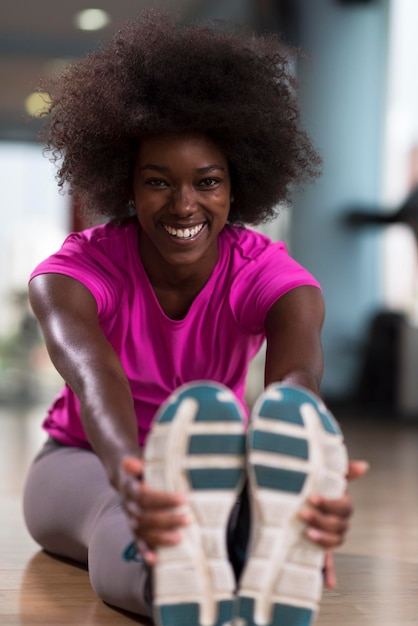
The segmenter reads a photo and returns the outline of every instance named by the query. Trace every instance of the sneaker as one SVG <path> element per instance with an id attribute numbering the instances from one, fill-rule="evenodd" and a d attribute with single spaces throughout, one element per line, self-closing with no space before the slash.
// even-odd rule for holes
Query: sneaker
<path id="1" fill-rule="evenodd" d="M 202 381 L 181 386 L 162 406 L 155 419 L 145 450 L 145 481 L 156 490 L 187 493 L 188 505 L 178 509 L 192 515 L 192 523 L 181 530 L 183 541 L 175 546 L 157 548 L 157 564 L 153 568 L 153 601 L 155 622 L 160 626 L 232 626 L 235 586 L 235 577 L 227 556 L 226 541 L 226 529 L 229 517 L 245 479 L 245 432 L 242 410 L 231 390 L 218 383 Z"/>
<path id="2" fill-rule="evenodd" d="M 247 439 L 247 467 L 251 513 L 251 533 L 247 560 L 239 585 L 235 626 L 309 626 L 313 621 L 322 593 L 324 550 L 304 538 L 305 526 L 297 516 L 310 494 L 319 493 L 328 498 L 340 498 L 346 488 L 347 456 L 341 432 L 335 420 L 318 397 L 300 387 L 286 384 L 273 384 L 266 389 L 254 406 Z"/>

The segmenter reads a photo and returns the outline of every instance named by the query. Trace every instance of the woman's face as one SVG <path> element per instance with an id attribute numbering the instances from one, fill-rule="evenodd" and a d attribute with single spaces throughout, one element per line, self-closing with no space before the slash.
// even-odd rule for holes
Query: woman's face
<path id="1" fill-rule="evenodd" d="M 140 251 L 142 259 L 157 268 L 164 261 L 174 269 L 192 265 L 194 270 L 212 270 L 218 257 L 217 237 L 227 221 L 230 208 L 231 185 L 227 161 L 224 155 L 210 139 L 201 134 L 187 133 L 164 133 L 145 138 L 141 143 L 137 154 L 134 175 L 133 188 L 136 211 L 141 228 Z"/>

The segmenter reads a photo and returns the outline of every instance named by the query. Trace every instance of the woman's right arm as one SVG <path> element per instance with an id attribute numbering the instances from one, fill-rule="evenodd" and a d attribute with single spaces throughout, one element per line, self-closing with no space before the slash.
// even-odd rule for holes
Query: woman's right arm
<path id="1" fill-rule="evenodd" d="M 110 482 L 119 489 L 122 458 L 128 455 L 140 457 L 137 423 L 130 387 L 119 358 L 105 337 L 99 325 L 96 302 L 90 291 L 78 281 L 63 275 L 50 273 L 37 276 L 30 282 L 29 293 L 32 308 L 41 326 L 51 360 L 60 374 L 73 390 L 80 402 L 82 423 L 90 444 L 105 466 Z"/>
<path id="2" fill-rule="evenodd" d="M 99 323 L 96 302 L 89 290 L 79 282 L 69 277 L 57 274 L 44 274 L 36 277 L 30 283 L 29 292 L 32 308 L 40 323 L 51 359 L 60 374 L 73 390 L 80 401 L 82 423 L 90 444 L 104 465 L 111 483 L 119 492 L 139 549 L 146 560 L 151 564 L 156 560 L 155 548 L 162 545 L 174 545 L 181 541 L 180 528 L 191 522 L 186 514 L 175 511 L 187 500 L 180 494 L 152 491 L 142 480 L 143 462 L 138 440 L 137 419 L 128 380 L 118 357 L 101 330 Z"/>

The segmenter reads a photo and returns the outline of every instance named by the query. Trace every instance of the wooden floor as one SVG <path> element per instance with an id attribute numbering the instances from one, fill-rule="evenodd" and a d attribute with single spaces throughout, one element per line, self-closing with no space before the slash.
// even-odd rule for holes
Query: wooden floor
<path id="1" fill-rule="evenodd" d="M 338 416 L 343 426 L 351 458 L 368 458 L 372 467 L 368 476 L 350 488 L 356 505 L 356 513 L 348 542 L 337 554 L 338 590 L 325 593 L 316 626 L 404 626 L 418 623 L 418 423 L 362 418 L 353 414 Z M 98 626 L 108 624 L 115 626 L 133 624 L 139 621 L 115 611 L 101 603 L 90 589 L 86 572 L 50 558 L 41 552 L 25 531 L 21 515 L 21 493 L 25 475 L 30 461 L 44 438 L 39 426 L 45 411 L 41 407 L 34 410 L 0 409 L 0 624 L 4 626 L 40 624 L 47 626 L 69 624 Z"/>

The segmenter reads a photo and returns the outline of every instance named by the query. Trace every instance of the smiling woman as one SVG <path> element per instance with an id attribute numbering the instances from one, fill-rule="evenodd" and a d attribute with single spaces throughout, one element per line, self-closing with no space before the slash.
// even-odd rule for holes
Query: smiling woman
<path id="1" fill-rule="evenodd" d="M 291 76 L 280 39 L 219 32 L 211 27 L 182 26 L 152 11 L 125 27 L 105 47 L 68 69 L 55 86 L 46 138 L 55 159 L 62 158 L 59 175 L 79 197 L 86 210 L 111 219 L 106 223 L 69 236 L 58 252 L 39 264 L 31 274 L 30 299 L 43 331 L 51 358 L 67 384 L 53 403 L 43 424 L 49 438 L 32 466 L 26 486 L 24 508 L 28 529 L 37 542 L 48 552 L 88 565 L 91 586 L 106 603 L 137 614 L 152 615 L 159 626 L 225 626 L 235 623 L 310 626 L 320 599 L 325 551 L 342 543 L 352 507 L 345 489 L 347 457 L 338 425 L 317 396 L 322 372 L 321 329 L 325 312 L 318 281 L 286 253 L 286 247 L 245 226 L 273 217 L 278 203 L 288 199 L 291 185 L 315 175 L 319 160 L 300 125 Z M 248 365 L 266 339 L 265 391 L 253 408 L 246 441 L 245 434 L 250 411 L 244 396 Z M 324 581 L 333 586 L 332 558 L 327 554 Z M 349 474 L 359 476 L 364 469 L 350 465 Z"/>

